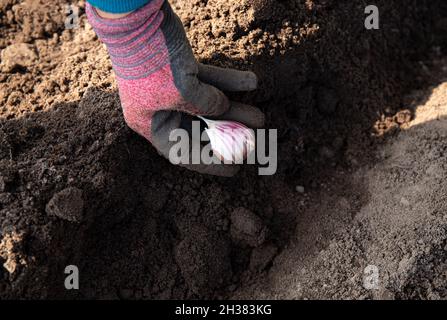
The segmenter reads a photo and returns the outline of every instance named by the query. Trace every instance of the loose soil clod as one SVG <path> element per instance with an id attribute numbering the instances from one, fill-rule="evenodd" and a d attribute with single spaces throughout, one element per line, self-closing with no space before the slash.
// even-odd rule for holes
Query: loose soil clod
<path id="1" fill-rule="evenodd" d="M 48 203 L 46 207 L 46 212 L 51 215 L 54 215 L 62 219 L 74 222 L 79 222 L 82 220 L 84 203 L 82 196 L 82 190 L 77 189 L 72 187 L 63 190 L 55 194 L 52 198 Z"/>
<path id="2" fill-rule="evenodd" d="M 244 208 L 238 208 L 231 213 L 231 236 L 235 242 L 254 247 L 261 245 L 265 240 L 267 236 L 267 229 L 263 223 L 261 219 L 252 212 Z"/>

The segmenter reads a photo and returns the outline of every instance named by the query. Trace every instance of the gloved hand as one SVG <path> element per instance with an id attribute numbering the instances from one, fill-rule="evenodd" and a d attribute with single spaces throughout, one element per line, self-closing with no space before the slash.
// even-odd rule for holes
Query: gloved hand
<path id="1" fill-rule="evenodd" d="M 149 140 L 162 155 L 168 158 L 170 148 L 175 142 L 169 142 L 169 133 L 176 128 L 187 128 L 192 120 L 198 120 L 191 116 L 199 115 L 215 119 L 235 120 L 254 128 L 263 127 L 264 116 L 261 111 L 253 107 L 230 101 L 219 89 L 230 91 L 243 91 L 256 89 L 257 79 L 254 73 L 203 65 L 196 61 L 180 20 L 166 0 L 151 0 L 148 4 L 124 17 L 112 20 L 101 18 L 91 5 L 86 5 L 87 17 L 101 41 L 106 44 L 117 79 L 121 102 L 126 123 L 135 131 Z M 224 176 L 233 176 L 238 170 L 238 166 L 219 164 L 210 165 L 200 164 L 189 164 L 184 167 L 203 173 Z"/>

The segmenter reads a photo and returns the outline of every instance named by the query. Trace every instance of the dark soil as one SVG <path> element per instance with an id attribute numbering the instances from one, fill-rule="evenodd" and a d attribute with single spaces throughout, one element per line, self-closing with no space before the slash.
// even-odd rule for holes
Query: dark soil
<path id="1" fill-rule="evenodd" d="M 230 179 L 205 176 L 173 166 L 159 156 L 150 144 L 127 128 L 123 120 L 113 75 L 104 47 L 99 43 L 83 15 L 84 1 L 79 1 L 81 16 L 79 29 L 64 29 L 65 3 L 60 1 L 0 0 L 0 50 L 21 50 L 23 59 L 3 54 L 0 66 L 0 261 L 0 299 L 21 298 L 90 298 L 163 299 L 279 296 L 277 291 L 265 289 L 264 280 L 281 278 L 277 285 L 286 288 L 279 295 L 286 298 L 318 297 L 373 298 L 377 295 L 346 286 L 338 291 L 327 289 L 324 285 L 336 260 L 342 270 L 331 281 L 346 283 L 349 275 L 362 273 L 363 262 L 347 263 L 343 257 L 362 256 L 369 250 L 376 256 L 383 250 L 394 251 L 391 240 L 375 246 L 365 239 L 379 239 L 387 233 L 372 234 L 370 230 L 386 230 L 384 225 L 351 220 L 373 197 L 377 208 L 381 202 L 381 191 L 360 184 L 359 172 L 381 160 L 375 156 L 386 141 L 394 139 L 402 127 L 410 126 L 416 104 L 408 104 L 405 98 L 408 92 L 440 78 L 428 76 L 433 55 L 442 55 L 447 33 L 447 3 L 443 0 L 375 1 L 381 12 L 381 29 L 372 31 L 364 29 L 365 1 L 179 0 L 171 2 L 182 19 L 197 58 L 211 64 L 254 70 L 260 78 L 260 89 L 253 93 L 233 95 L 234 99 L 257 105 L 267 114 L 267 127 L 279 129 L 278 173 L 272 177 L 258 176 L 256 167 L 246 166 L 237 177 Z M 426 255 L 417 255 L 399 273 L 399 286 L 388 286 L 381 297 L 404 298 L 446 298 L 440 285 L 445 279 L 445 224 L 441 213 L 427 232 Z M 297 292 L 286 286 L 282 275 L 291 274 L 287 268 L 308 261 L 314 274 L 305 281 L 311 289 Z M 81 277 L 80 290 L 68 291 L 63 287 L 66 265 L 78 265 Z M 422 235 L 409 232 L 401 247 Z M 357 224 L 366 230 L 359 239 L 355 237 Z M 289 248 L 300 241 L 304 244 L 291 254 Z M 380 174 L 373 171 L 368 175 L 372 184 Z M 344 205 L 350 207 L 341 213 L 330 210 Z M 314 252 L 328 249 L 315 259 Z M 379 260 L 384 266 L 388 261 L 386 255 Z M 335 230 L 349 232 L 341 238 Z M 427 100 L 426 94 L 420 94 L 418 99 Z"/>

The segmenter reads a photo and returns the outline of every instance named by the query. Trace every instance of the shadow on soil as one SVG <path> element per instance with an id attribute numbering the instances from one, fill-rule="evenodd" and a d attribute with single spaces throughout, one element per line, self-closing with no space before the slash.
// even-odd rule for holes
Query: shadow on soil
<path id="1" fill-rule="evenodd" d="M 412 36 L 403 44 L 398 35 L 390 35 L 384 31 L 366 37 L 358 47 L 351 48 L 364 33 L 353 34 L 338 53 L 330 54 L 324 51 L 337 46 L 328 35 L 322 35 L 319 43 L 305 44 L 285 53 L 255 57 L 251 62 L 261 81 L 261 89 L 253 94 L 231 97 L 260 106 L 267 115 L 269 128 L 279 128 L 278 173 L 271 177 L 259 177 L 255 167 L 247 167 L 234 179 L 217 178 L 199 175 L 171 165 L 164 159 L 142 138 L 130 131 L 123 122 L 117 93 L 92 88 L 81 101 L 56 105 L 51 111 L 36 113 L 19 119 L 0 122 L 0 165 L 4 185 L 1 193 L 0 215 L 4 234 L 13 229 L 25 232 L 24 239 L 18 251 L 29 266 L 12 275 L 0 271 L 0 292 L 7 297 L 93 298 L 152 299 L 212 298 L 225 297 L 242 283 L 249 282 L 270 266 L 274 253 L 264 258 L 262 270 L 251 269 L 253 249 L 231 241 L 231 213 L 241 206 L 255 213 L 270 232 L 262 248 L 283 248 L 293 234 L 305 204 L 295 189 L 296 185 L 304 186 L 308 196 L 317 196 L 320 189 L 328 185 L 332 188 L 356 188 L 361 195 L 363 186 L 349 186 L 349 181 L 332 181 L 331 177 L 341 170 L 348 172 L 368 162 L 382 138 L 371 138 L 372 128 L 382 113 L 392 115 L 407 109 L 400 98 L 409 87 L 405 77 L 419 73 L 411 67 L 400 65 L 400 60 L 409 61 L 429 47 L 424 34 L 417 36 L 421 43 L 420 51 L 409 57 L 404 53 L 416 42 Z M 82 191 L 84 208 L 82 218 L 75 223 L 47 215 L 45 207 L 54 194 L 73 186 Z M 79 266 L 83 290 L 75 293 L 64 290 L 64 267 L 71 264 Z M 395 49 L 375 47 L 377 43 L 397 43 Z M 308 230 L 317 234 L 327 232 L 307 225 Z M 341 21 L 334 25 L 355 30 L 356 26 L 346 25 Z M 368 57 L 367 62 L 351 61 L 357 57 Z M 386 55 L 387 50 L 394 50 L 395 56 Z M 359 199 L 359 207 L 366 200 L 363 195 Z M 239 65 L 239 61 L 229 61 L 233 65 Z M 228 59 L 216 55 L 216 60 Z"/>

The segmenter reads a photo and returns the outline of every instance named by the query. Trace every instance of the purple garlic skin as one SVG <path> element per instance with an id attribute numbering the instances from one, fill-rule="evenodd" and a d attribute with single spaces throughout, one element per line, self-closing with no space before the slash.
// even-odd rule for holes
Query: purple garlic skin
<path id="1" fill-rule="evenodd" d="M 242 124 L 236 121 L 218 120 L 211 120 L 200 117 L 207 124 L 208 128 L 205 129 L 210 140 L 212 150 L 215 156 L 226 163 L 242 164 L 249 154 L 255 150 L 255 135 L 253 130 Z"/>

